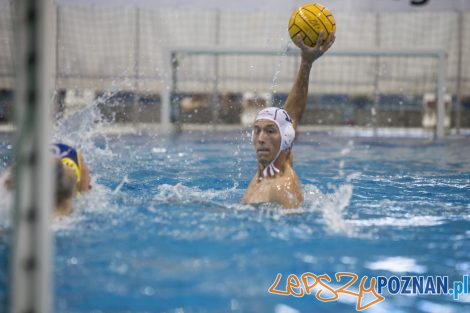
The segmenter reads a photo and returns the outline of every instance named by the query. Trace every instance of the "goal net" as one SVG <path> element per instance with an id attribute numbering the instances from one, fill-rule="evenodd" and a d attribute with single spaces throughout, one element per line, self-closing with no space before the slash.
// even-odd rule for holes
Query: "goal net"
<path id="1" fill-rule="evenodd" d="M 88 95 L 96 98 L 110 90 L 115 91 L 121 102 L 103 105 L 111 117 L 116 112 L 116 122 L 164 122 L 173 118 L 185 123 L 202 122 L 236 123 L 240 118 L 235 105 L 230 108 L 222 104 L 229 100 L 234 103 L 270 101 L 273 105 L 281 105 L 292 84 L 298 65 L 298 57 L 282 50 L 290 41 L 286 27 L 292 8 L 253 10 L 251 6 L 238 9 L 225 7 L 209 8 L 194 6 L 191 10 L 156 4 L 149 7 L 81 4 L 58 0 L 56 10 L 56 85 L 58 103 L 67 107 L 88 103 Z M 468 127 L 470 73 L 469 58 L 464 57 L 470 53 L 469 35 L 470 12 L 408 10 L 404 11 L 366 10 L 352 15 L 348 7 L 343 6 L 333 12 L 337 23 L 337 39 L 332 49 L 313 66 L 308 107 L 302 124 L 339 125 L 421 126 L 425 97 L 431 105 L 437 98 L 438 57 L 426 55 L 334 55 L 341 51 L 384 51 L 388 49 L 407 51 L 411 48 L 423 51 L 447 51 L 446 91 L 451 97 L 455 113 L 453 124 Z M 0 122 L 11 121 L 12 95 L 15 84 L 15 38 L 13 28 L 13 7 L 10 1 L 0 1 Z M 178 106 L 172 106 L 174 112 L 166 112 L 160 101 L 168 103 L 168 89 L 172 89 L 174 79 L 176 87 L 172 94 L 184 100 L 182 114 L 176 116 Z M 185 51 L 182 47 L 214 47 L 204 54 Z M 179 64 L 173 68 L 169 57 L 163 54 L 172 46 Z M 222 112 L 207 107 L 208 97 L 214 105 L 219 99 Z M 220 48 L 236 50 L 241 53 L 213 53 Z M 270 52 L 249 54 L 258 48 Z"/>
<path id="2" fill-rule="evenodd" d="M 331 50 L 314 63 L 310 77 L 308 102 L 302 125 L 339 125 L 421 127 L 425 99 L 434 99 L 435 104 L 443 101 L 445 94 L 446 57 L 444 52 L 437 50 Z M 210 48 L 184 48 L 170 49 L 166 56 L 167 71 L 171 74 L 166 81 L 167 103 L 162 104 L 169 107 L 170 120 L 186 123 L 202 122 L 221 123 L 234 123 L 243 122 L 244 115 L 251 107 L 267 105 L 282 106 L 294 81 L 299 65 L 300 57 L 297 49 L 287 49 L 283 51 L 264 49 Z"/>

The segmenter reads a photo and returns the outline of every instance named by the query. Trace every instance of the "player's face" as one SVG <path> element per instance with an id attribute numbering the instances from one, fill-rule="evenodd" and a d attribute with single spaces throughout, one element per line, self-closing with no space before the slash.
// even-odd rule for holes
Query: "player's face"
<path id="1" fill-rule="evenodd" d="M 253 129 L 253 142 L 256 151 L 257 161 L 265 166 L 269 164 L 276 156 L 280 148 L 281 140 L 281 135 L 279 130 L 277 126 L 274 122 L 267 120 L 259 120 L 254 123 Z"/>

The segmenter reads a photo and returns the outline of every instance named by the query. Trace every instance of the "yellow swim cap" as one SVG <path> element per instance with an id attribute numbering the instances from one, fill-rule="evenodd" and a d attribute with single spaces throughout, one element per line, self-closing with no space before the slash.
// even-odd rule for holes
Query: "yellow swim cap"
<path id="1" fill-rule="evenodd" d="M 77 181 L 76 182 L 76 190 L 79 191 L 80 189 L 81 175 L 80 164 L 78 164 L 73 160 L 71 158 L 65 157 L 62 159 L 62 163 L 64 166 L 68 166 L 74 169 L 76 176 Z M 80 158 L 77 159 L 80 160 Z M 79 161 L 78 161 L 79 163 L 81 162 Z"/>
<path id="2" fill-rule="evenodd" d="M 76 182 L 76 191 L 79 192 L 80 190 L 81 174 L 81 170 L 82 166 L 81 161 L 80 152 L 73 148 L 65 144 L 57 143 L 52 145 L 52 151 L 55 156 L 61 159 L 62 165 L 70 167 L 75 171 L 77 181 Z"/>

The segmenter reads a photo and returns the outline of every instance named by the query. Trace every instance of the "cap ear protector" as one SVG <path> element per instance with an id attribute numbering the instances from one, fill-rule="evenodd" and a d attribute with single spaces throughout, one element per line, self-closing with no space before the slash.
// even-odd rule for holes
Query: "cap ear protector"
<path id="1" fill-rule="evenodd" d="M 79 190 L 81 179 L 81 172 L 79 166 L 71 159 L 67 157 L 66 157 L 61 160 L 64 166 L 66 166 L 70 167 L 74 170 L 76 177 L 76 181 L 77 191 Z"/>
<path id="2" fill-rule="evenodd" d="M 288 125 L 286 125 L 284 129 L 282 142 L 281 145 L 281 150 L 285 150 L 291 147 L 294 141 L 296 133 L 294 127 L 290 124 Z"/>

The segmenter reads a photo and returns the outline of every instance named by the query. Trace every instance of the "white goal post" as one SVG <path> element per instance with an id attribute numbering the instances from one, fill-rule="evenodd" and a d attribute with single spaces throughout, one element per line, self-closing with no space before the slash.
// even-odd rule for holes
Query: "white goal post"
<path id="1" fill-rule="evenodd" d="M 179 82 L 178 71 L 180 65 L 179 61 L 186 58 L 202 56 L 209 56 L 215 59 L 226 57 L 259 57 L 273 57 L 295 59 L 299 59 L 299 49 L 288 49 L 284 51 L 269 49 L 219 47 L 214 46 L 212 47 L 188 47 L 168 48 L 164 50 L 163 57 L 164 75 L 163 79 L 161 117 L 161 126 L 163 131 L 171 131 L 171 124 L 170 120 L 171 110 L 171 96 L 177 83 Z M 447 53 L 443 50 L 402 50 L 376 49 L 356 50 L 332 50 L 327 52 L 321 59 L 337 58 L 335 60 L 343 59 L 347 60 L 346 62 L 353 63 L 357 60 L 367 58 L 371 62 L 377 61 L 377 65 L 375 71 L 371 76 L 375 76 L 375 80 L 380 80 L 383 73 L 378 60 L 388 58 L 407 58 L 415 63 L 420 63 L 417 60 L 431 59 L 435 61 L 435 67 L 431 74 L 433 82 L 432 90 L 437 96 L 437 123 L 435 131 L 435 135 L 439 138 L 445 137 L 444 121 L 445 117 L 445 99 L 447 72 Z M 200 75 L 212 75 L 210 79 L 213 85 L 217 88 L 219 76 L 219 62 L 213 62 L 209 65 L 205 63 L 205 67 L 212 67 L 211 69 L 207 68 L 202 70 Z M 393 71 L 393 63 L 388 70 Z M 406 66 L 402 71 L 407 71 Z"/>

